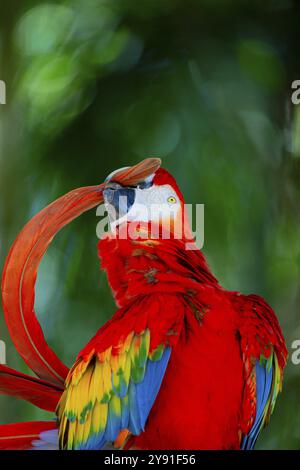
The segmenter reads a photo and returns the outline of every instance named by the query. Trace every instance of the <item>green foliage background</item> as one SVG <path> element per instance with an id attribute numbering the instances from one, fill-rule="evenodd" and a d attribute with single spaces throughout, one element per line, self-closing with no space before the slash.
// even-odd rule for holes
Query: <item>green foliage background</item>
<path id="1" fill-rule="evenodd" d="M 287 0 L 246 1 L 242 0 L 70 0 L 51 2 L 32 0 L 3 0 L 0 7 L 0 78 L 7 84 L 7 105 L 0 105 L 0 263 L 1 269 L 12 242 L 27 220 L 46 204 L 73 188 L 101 182 L 114 169 L 135 163 L 146 156 L 161 156 L 165 167 L 175 175 L 188 203 L 205 203 L 205 253 L 213 270 L 226 288 L 262 294 L 275 309 L 282 325 L 290 352 L 293 340 L 300 339 L 299 301 L 300 235 L 299 185 L 300 181 L 300 108 L 291 104 L 291 82 L 300 78 L 300 63 L 297 41 L 300 17 L 299 2 Z M 43 261 L 38 280 L 36 307 L 48 341 L 67 364 L 71 365 L 78 351 L 110 316 L 115 309 L 105 277 L 99 270 L 96 252 L 96 214 L 92 211 L 71 224 L 57 237 Z M 293 365 L 289 358 L 283 389 L 269 427 L 260 438 L 258 447 L 271 449 L 300 448 L 300 366 Z M 21 401 L 0 397 L 0 423 L 45 418 L 47 414 Z M 26 372 L 26 367 L 15 351 L 9 339 L 1 310 L 0 321 L 0 337 L 7 341 L 7 364 Z"/>

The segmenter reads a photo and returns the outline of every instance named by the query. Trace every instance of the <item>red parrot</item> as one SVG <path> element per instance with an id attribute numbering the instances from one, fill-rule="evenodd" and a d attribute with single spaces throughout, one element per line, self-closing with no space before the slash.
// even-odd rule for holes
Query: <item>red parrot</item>
<path id="1" fill-rule="evenodd" d="M 120 449 L 253 449 L 260 432 L 268 422 L 281 386 L 287 355 L 286 345 L 277 319 L 271 307 L 260 297 L 225 290 L 211 272 L 201 251 L 194 246 L 190 250 L 191 234 L 185 214 L 184 200 L 175 180 L 167 171 L 161 168 L 159 159 L 148 159 L 133 167 L 113 172 L 102 185 L 75 190 L 56 201 L 35 216 L 25 227 L 12 247 L 4 269 L 2 285 L 4 311 L 9 330 L 16 348 L 38 378 L 25 375 L 4 366 L 0 366 L 0 393 L 22 398 L 41 408 L 52 412 L 55 419 L 49 422 L 29 422 L 0 426 L 0 449 L 74 449 L 99 450 L 110 445 Z M 58 230 L 83 212 L 99 204 L 103 198 L 110 218 L 111 232 L 100 240 L 98 249 L 102 267 L 106 272 L 118 308 L 112 317 L 96 334 L 78 355 L 70 371 L 47 345 L 34 311 L 34 293 L 37 269 L 44 253 Z"/>

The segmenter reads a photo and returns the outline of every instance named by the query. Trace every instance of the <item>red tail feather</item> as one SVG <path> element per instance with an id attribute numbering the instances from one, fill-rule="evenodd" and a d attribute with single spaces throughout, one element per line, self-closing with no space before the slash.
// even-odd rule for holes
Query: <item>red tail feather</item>
<path id="1" fill-rule="evenodd" d="M 60 198 L 37 214 L 24 228 L 19 235 L 9 253 L 3 273 L 2 286 L 3 305 L 7 324 L 15 346 L 30 368 L 40 377 L 60 386 L 64 383 L 68 369 L 59 359 L 46 342 L 40 325 L 36 317 L 34 309 L 35 287 L 38 266 L 48 246 L 57 232 L 65 225 L 85 211 L 95 206 L 101 202 L 102 194 L 100 186 L 94 186 L 75 190 Z"/>
<path id="2" fill-rule="evenodd" d="M 48 411 L 54 412 L 63 391 L 63 388 L 55 386 L 50 383 L 30 376 L 11 369 L 6 366 L 0 365 L 0 394 L 12 396 L 28 401 L 38 407 Z"/>
<path id="3" fill-rule="evenodd" d="M 55 235 L 63 227 L 84 212 L 94 207 L 102 202 L 103 198 L 102 193 L 104 185 L 92 186 L 74 190 L 55 201 L 36 215 L 23 229 L 14 243 L 7 258 L 2 277 L 2 294 L 5 317 L 14 345 L 30 368 L 40 377 L 56 385 L 60 386 L 64 383 L 68 369 L 59 359 L 51 348 L 47 344 L 34 310 L 35 288 L 38 267 L 44 254 Z M 160 159 L 146 159 L 128 170 L 120 170 L 114 179 L 125 184 L 132 184 L 154 172 L 160 165 Z"/>
<path id="4" fill-rule="evenodd" d="M 42 432 L 58 428 L 57 427 L 57 423 L 53 421 L 47 422 L 39 421 L 34 422 L 30 422 L 0 425 L 0 450 L 25 450 L 31 448 L 31 441 L 39 439 L 39 434 Z"/>

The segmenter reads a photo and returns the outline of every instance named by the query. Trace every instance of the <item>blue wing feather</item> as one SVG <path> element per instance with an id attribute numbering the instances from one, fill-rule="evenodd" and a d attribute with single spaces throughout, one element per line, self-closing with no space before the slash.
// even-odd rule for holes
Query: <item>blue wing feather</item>
<path id="1" fill-rule="evenodd" d="M 257 361 L 255 368 L 256 374 L 256 417 L 253 425 L 248 435 L 244 436 L 241 447 L 244 450 L 252 450 L 254 447 L 260 431 L 262 427 L 263 423 L 264 412 L 271 393 L 273 374 L 273 369 L 268 367 L 268 364 L 262 365 Z"/>
<path id="2" fill-rule="evenodd" d="M 128 388 L 128 398 L 121 398 L 121 416 L 116 416 L 110 406 L 108 412 L 107 425 L 105 431 L 100 434 L 92 436 L 84 443 L 80 445 L 80 449 L 98 450 L 104 447 L 107 443 L 115 440 L 122 429 L 128 429 L 134 435 L 138 435 L 144 430 L 147 419 L 158 393 L 165 374 L 166 369 L 170 358 L 171 348 L 165 348 L 160 360 L 154 361 L 148 359 L 143 380 L 138 383 L 134 383 L 131 379 Z"/>
<path id="3" fill-rule="evenodd" d="M 135 385 L 136 391 L 137 407 L 139 411 L 140 418 L 138 434 L 144 430 L 145 424 L 148 417 L 150 411 L 153 405 L 160 388 L 168 363 L 170 356 L 171 348 L 166 348 L 160 360 L 154 362 L 150 360 L 148 361 L 146 373 L 143 381 Z"/>

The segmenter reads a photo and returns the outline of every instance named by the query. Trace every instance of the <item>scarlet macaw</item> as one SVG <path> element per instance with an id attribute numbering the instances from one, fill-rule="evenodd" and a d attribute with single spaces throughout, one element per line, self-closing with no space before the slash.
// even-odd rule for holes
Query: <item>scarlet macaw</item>
<path id="1" fill-rule="evenodd" d="M 287 351 L 279 324 L 271 307 L 258 295 L 244 295 L 223 289 L 208 267 L 200 249 L 186 250 L 186 243 L 191 236 L 175 236 L 176 221 L 184 221 L 184 200 L 174 178 L 160 166 L 159 159 L 148 159 L 134 167 L 114 172 L 103 185 L 75 190 L 51 204 L 25 226 L 12 248 L 5 266 L 2 285 L 4 311 L 11 336 L 17 349 L 38 378 L 25 375 L 4 366 L 0 367 L 0 393 L 22 398 L 43 409 L 56 413 L 56 419 L 49 422 L 35 422 L 0 425 L 0 448 L 77 449 L 101 449 L 111 443 L 117 448 L 133 449 L 252 449 L 261 430 L 268 422 L 281 386 Z M 99 254 L 118 307 L 117 311 L 80 352 L 70 371 L 48 346 L 34 312 L 34 289 L 37 269 L 43 255 L 57 231 L 81 213 L 100 203 L 103 195 L 115 230 L 99 242 Z M 172 217 L 170 238 L 152 238 L 148 229 L 151 223 L 162 229 Z M 163 208 L 161 220 L 150 220 L 147 210 L 152 204 L 159 204 Z M 124 225 L 135 235 L 128 238 L 117 236 Z M 137 203 L 145 211 L 135 211 Z"/>

